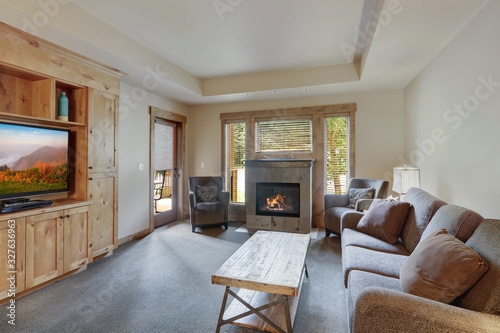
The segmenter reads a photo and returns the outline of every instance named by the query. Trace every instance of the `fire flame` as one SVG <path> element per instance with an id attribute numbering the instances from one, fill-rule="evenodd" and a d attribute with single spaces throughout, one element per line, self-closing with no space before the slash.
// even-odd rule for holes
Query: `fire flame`
<path id="1" fill-rule="evenodd" d="M 273 197 L 267 198 L 267 201 L 268 209 L 275 210 L 284 210 L 285 208 L 289 209 L 292 208 L 285 204 L 285 200 L 286 196 L 284 196 L 278 193 L 277 195 Z"/>

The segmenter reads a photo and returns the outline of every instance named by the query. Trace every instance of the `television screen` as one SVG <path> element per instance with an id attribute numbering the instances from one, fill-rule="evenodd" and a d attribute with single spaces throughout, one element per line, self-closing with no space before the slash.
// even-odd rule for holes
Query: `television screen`
<path id="1" fill-rule="evenodd" d="M 69 130 L 40 127 L 36 126 L 5 123 L 0 122 L 0 199 L 11 198 L 42 194 L 69 191 L 68 181 L 69 177 Z"/>

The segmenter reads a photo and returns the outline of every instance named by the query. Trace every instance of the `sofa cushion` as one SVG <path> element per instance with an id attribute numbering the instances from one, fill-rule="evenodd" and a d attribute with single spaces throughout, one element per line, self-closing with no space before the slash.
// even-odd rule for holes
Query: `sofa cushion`
<path id="1" fill-rule="evenodd" d="M 213 185 L 201 186 L 203 185 L 196 185 L 196 200 L 199 202 L 214 202 L 218 201 L 217 196 L 217 186 Z"/>
<path id="2" fill-rule="evenodd" d="M 402 243 L 398 242 L 394 244 L 390 244 L 386 242 L 374 237 L 353 229 L 347 228 L 343 230 L 341 240 L 343 249 L 347 246 L 356 246 L 368 249 L 384 252 L 405 255 L 409 255 L 409 253 L 403 245 Z"/>
<path id="3" fill-rule="evenodd" d="M 348 277 L 351 271 L 358 270 L 370 272 L 386 276 L 398 278 L 402 267 L 408 258 L 408 256 L 382 252 L 367 249 L 355 246 L 348 246 L 343 249 L 342 257 L 343 263 L 344 283 L 347 288 L 347 283 Z"/>
<path id="4" fill-rule="evenodd" d="M 449 303 L 473 286 L 478 280 L 488 269 L 488 265 L 478 254 L 452 235 L 448 234 L 444 228 L 436 231 L 423 240 L 411 255 L 401 269 L 400 278 L 401 287 L 402 291 L 418 296 L 445 303 Z"/>
<path id="5" fill-rule="evenodd" d="M 387 242 L 391 244 L 396 244 L 407 216 L 410 205 L 409 203 L 392 200 L 375 199 L 369 209 L 359 222 L 357 228 L 359 231 L 363 232 Z"/>
<path id="6" fill-rule="evenodd" d="M 454 236 L 461 241 L 465 242 L 468 240 L 475 230 L 484 219 L 482 216 L 469 209 L 450 204 L 441 207 L 432 218 L 422 235 L 420 242 L 421 242 L 431 234 L 436 231 L 443 228 L 450 234 Z"/>
<path id="7" fill-rule="evenodd" d="M 409 202 L 411 205 L 406 222 L 401 235 L 402 242 L 406 248 L 411 254 L 420 240 L 421 236 L 431 219 L 440 207 L 446 204 L 444 201 L 418 188 L 410 188 L 404 198 L 404 202 Z"/>
<path id="8" fill-rule="evenodd" d="M 478 227 L 473 234 L 465 244 L 472 248 L 475 251 L 487 262 L 490 268 L 478 282 L 468 291 L 463 295 L 457 299 L 457 305 L 466 309 L 493 314 L 500 315 L 500 220 L 484 220 Z"/>
<path id="9" fill-rule="evenodd" d="M 361 199 L 373 199 L 373 197 L 375 193 L 375 188 L 371 187 L 369 188 L 350 188 L 349 191 L 349 203 L 347 207 L 350 208 L 354 209 L 356 206 L 356 202 Z"/>

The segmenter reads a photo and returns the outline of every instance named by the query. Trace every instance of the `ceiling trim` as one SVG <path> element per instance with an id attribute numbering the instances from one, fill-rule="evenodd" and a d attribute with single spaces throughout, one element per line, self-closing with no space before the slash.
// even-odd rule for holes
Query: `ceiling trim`
<path id="1" fill-rule="evenodd" d="M 273 71 L 232 76 L 202 80 L 203 96 L 212 96 L 228 94 L 262 91 L 314 86 L 337 83 L 341 83 L 359 81 L 358 64 L 345 64 L 321 67 L 283 71 Z"/>

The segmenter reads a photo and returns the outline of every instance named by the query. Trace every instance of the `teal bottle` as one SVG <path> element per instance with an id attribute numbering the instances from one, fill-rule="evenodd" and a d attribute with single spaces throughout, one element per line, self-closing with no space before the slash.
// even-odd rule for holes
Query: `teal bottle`
<path id="1" fill-rule="evenodd" d="M 68 121 L 68 97 L 66 96 L 66 92 L 62 92 L 62 93 L 58 100 L 58 119 L 61 120 Z"/>

